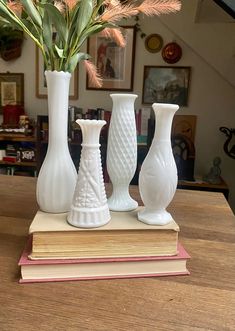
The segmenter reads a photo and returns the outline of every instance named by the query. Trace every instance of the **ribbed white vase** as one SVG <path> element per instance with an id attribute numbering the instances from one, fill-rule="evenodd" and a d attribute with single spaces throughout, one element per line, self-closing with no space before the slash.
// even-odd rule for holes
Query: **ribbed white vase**
<path id="1" fill-rule="evenodd" d="M 137 140 L 134 104 L 137 95 L 133 94 L 110 94 L 113 104 L 108 137 L 107 156 L 107 169 L 113 188 L 112 195 L 108 198 L 108 203 L 110 210 L 117 211 L 129 211 L 137 208 L 138 204 L 134 199 L 132 199 L 129 193 L 129 185 L 135 173 L 137 165 Z"/>
<path id="2" fill-rule="evenodd" d="M 81 157 L 80 162 L 76 187 L 74 193 L 72 205 L 69 213 L 67 219 L 70 224 L 77 227 L 88 228 L 99 227 L 109 222 L 110 218 L 110 214 L 107 202 L 102 169 L 100 148 L 99 139 L 101 129 L 106 123 L 106 121 L 100 120 L 81 120 L 83 119 L 75 121 L 81 126 L 83 140 L 82 145 Z"/>
<path id="3" fill-rule="evenodd" d="M 76 183 L 77 173 L 69 152 L 68 145 L 67 129 L 68 125 L 68 107 L 69 87 L 71 74 L 67 72 L 47 71 L 45 73 L 47 83 L 48 97 L 49 136 L 47 153 L 39 173 L 37 181 L 37 201 L 41 210 L 45 212 L 54 213 L 60 213 L 67 212 L 70 208 Z"/>
<path id="4" fill-rule="evenodd" d="M 139 176 L 139 188 L 141 197 L 145 207 L 143 210 L 138 213 L 138 219 L 145 223 L 153 225 L 164 225 L 172 221 L 172 217 L 170 213 L 165 210 L 173 198 L 176 191 L 178 177 L 176 165 L 174 158 L 170 139 L 172 122 L 175 113 L 180 106 L 171 104 L 154 103 L 152 106 L 155 114 L 155 132 L 151 146 L 147 155 L 142 165 Z"/>

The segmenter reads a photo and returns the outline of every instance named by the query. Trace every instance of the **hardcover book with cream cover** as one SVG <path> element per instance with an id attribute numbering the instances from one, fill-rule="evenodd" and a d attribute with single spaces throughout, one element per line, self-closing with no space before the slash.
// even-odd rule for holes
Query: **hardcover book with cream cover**
<path id="1" fill-rule="evenodd" d="M 66 218 L 67 214 L 51 214 L 38 211 L 30 227 L 29 233 L 32 235 L 32 252 L 30 256 L 31 259 L 62 258 L 100 258 L 124 257 L 157 256 L 167 255 L 172 256 L 177 254 L 177 248 L 179 227 L 173 219 L 169 224 L 161 226 L 149 225 L 137 220 L 137 212 L 144 207 L 140 207 L 135 210 L 130 212 L 111 212 L 111 221 L 102 227 L 89 229 L 76 228 L 67 223 Z"/>

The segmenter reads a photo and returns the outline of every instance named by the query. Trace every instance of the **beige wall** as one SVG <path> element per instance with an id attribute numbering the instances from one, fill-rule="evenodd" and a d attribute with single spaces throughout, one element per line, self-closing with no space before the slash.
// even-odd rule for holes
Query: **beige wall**
<path id="1" fill-rule="evenodd" d="M 175 65 L 182 66 L 191 66 L 191 80 L 188 106 L 179 110 L 180 114 L 192 114 L 197 115 L 196 146 L 196 157 L 195 174 L 201 175 L 207 173 L 215 156 L 220 156 L 222 159 L 222 174 L 230 188 L 230 203 L 235 212 L 235 178 L 234 174 L 235 164 L 235 160 L 228 157 L 223 151 L 224 136 L 219 130 L 219 126 L 235 127 L 235 91 L 233 87 L 219 75 L 219 73 L 215 70 L 204 60 L 172 32 L 156 18 L 154 19 L 146 19 L 141 22 L 141 27 L 147 34 L 158 33 L 162 35 L 165 44 L 175 39 L 180 44 L 183 50 L 183 54 L 182 59 Z M 22 56 L 18 60 L 7 63 L 0 59 L 0 72 L 10 71 L 11 72 L 24 72 L 25 76 L 25 108 L 27 113 L 31 116 L 36 118 L 37 114 L 47 114 L 47 104 L 45 99 L 37 99 L 35 96 L 35 48 L 31 41 L 25 40 Z M 143 69 L 144 65 L 167 65 L 162 59 L 160 53 L 154 54 L 148 52 L 145 48 L 143 40 L 137 35 L 135 64 L 134 91 L 140 96 L 136 102 L 136 108 L 141 106 L 143 75 Z M 84 108 L 99 107 L 110 109 L 112 106 L 108 91 L 90 91 L 86 90 L 85 74 L 82 66 L 80 64 L 79 79 L 79 100 L 70 103 Z"/>

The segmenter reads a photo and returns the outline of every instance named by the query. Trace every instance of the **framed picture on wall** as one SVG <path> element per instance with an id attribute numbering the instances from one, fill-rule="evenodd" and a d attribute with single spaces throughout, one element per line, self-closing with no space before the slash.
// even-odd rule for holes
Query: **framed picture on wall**
<path id="1" fill-rule="evenodd" d="M 45 69 L 44 66 L 43 57 L 41 53 L 38 48 L 37 46 L 36 49 L 36 97 L 39 98 L 47 98 L 47 91 L 46 80 L 44 74 Z M 78 99 L 78 66 L 72 74 L 71 80 L 70 82 L 69 99 L 74 100 Z"/>
<path id="2" fill-rule="evenodd" d="M 177 104 L 180 106 L 188 106 L 188 97 L 190 78 L 190 67 L 162 66 L 144 66 L 143 88 L 142 99 L 143 104 L 151 104 L 156 102 L 161 103 L 170 103 Z"/>
<path id="3" fill-rule="evenodd" d="M 0 111 L 2 111 L 2 107 L 8 105 L 19 105 L 23 106 L 24 104 L 24 74 L 22 73 L 12 73 L 6 72 L 8 73 L 0 73 Z"/>
<path id="4" fill-rule="evenodd" d="M 133 91 L 133 76 L 135 53 L 135 44 L 136 30 L 134 26 L 126 26 L 121 28 L 126 41 L 126 46 L 122 47 L 118 46 L 114 40 L 103 37 L 100 33 L 93 36 L 88 39 L 88 53 L 90 54 L 92 62 L 95 64 L 103 80 L 103 84 L 101 88 L 92 87 L 87 76 L 87 83 L 86 85 L 87 89 L 96 90 L 114 90 Z"/>

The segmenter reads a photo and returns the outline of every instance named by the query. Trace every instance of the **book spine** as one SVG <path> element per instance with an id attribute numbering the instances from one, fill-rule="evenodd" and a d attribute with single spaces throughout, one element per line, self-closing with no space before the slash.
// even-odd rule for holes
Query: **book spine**
<path id="1" fill-rule="evenodd" d="M 141 128 L 140 135 L 142 136 L 146 136 L 147 138 L 148 132 L 148 121 L 150 118 L 151 108 L 149 108 L 145 107 L 147 108 L 142 108 L 141 111 Z"/>

